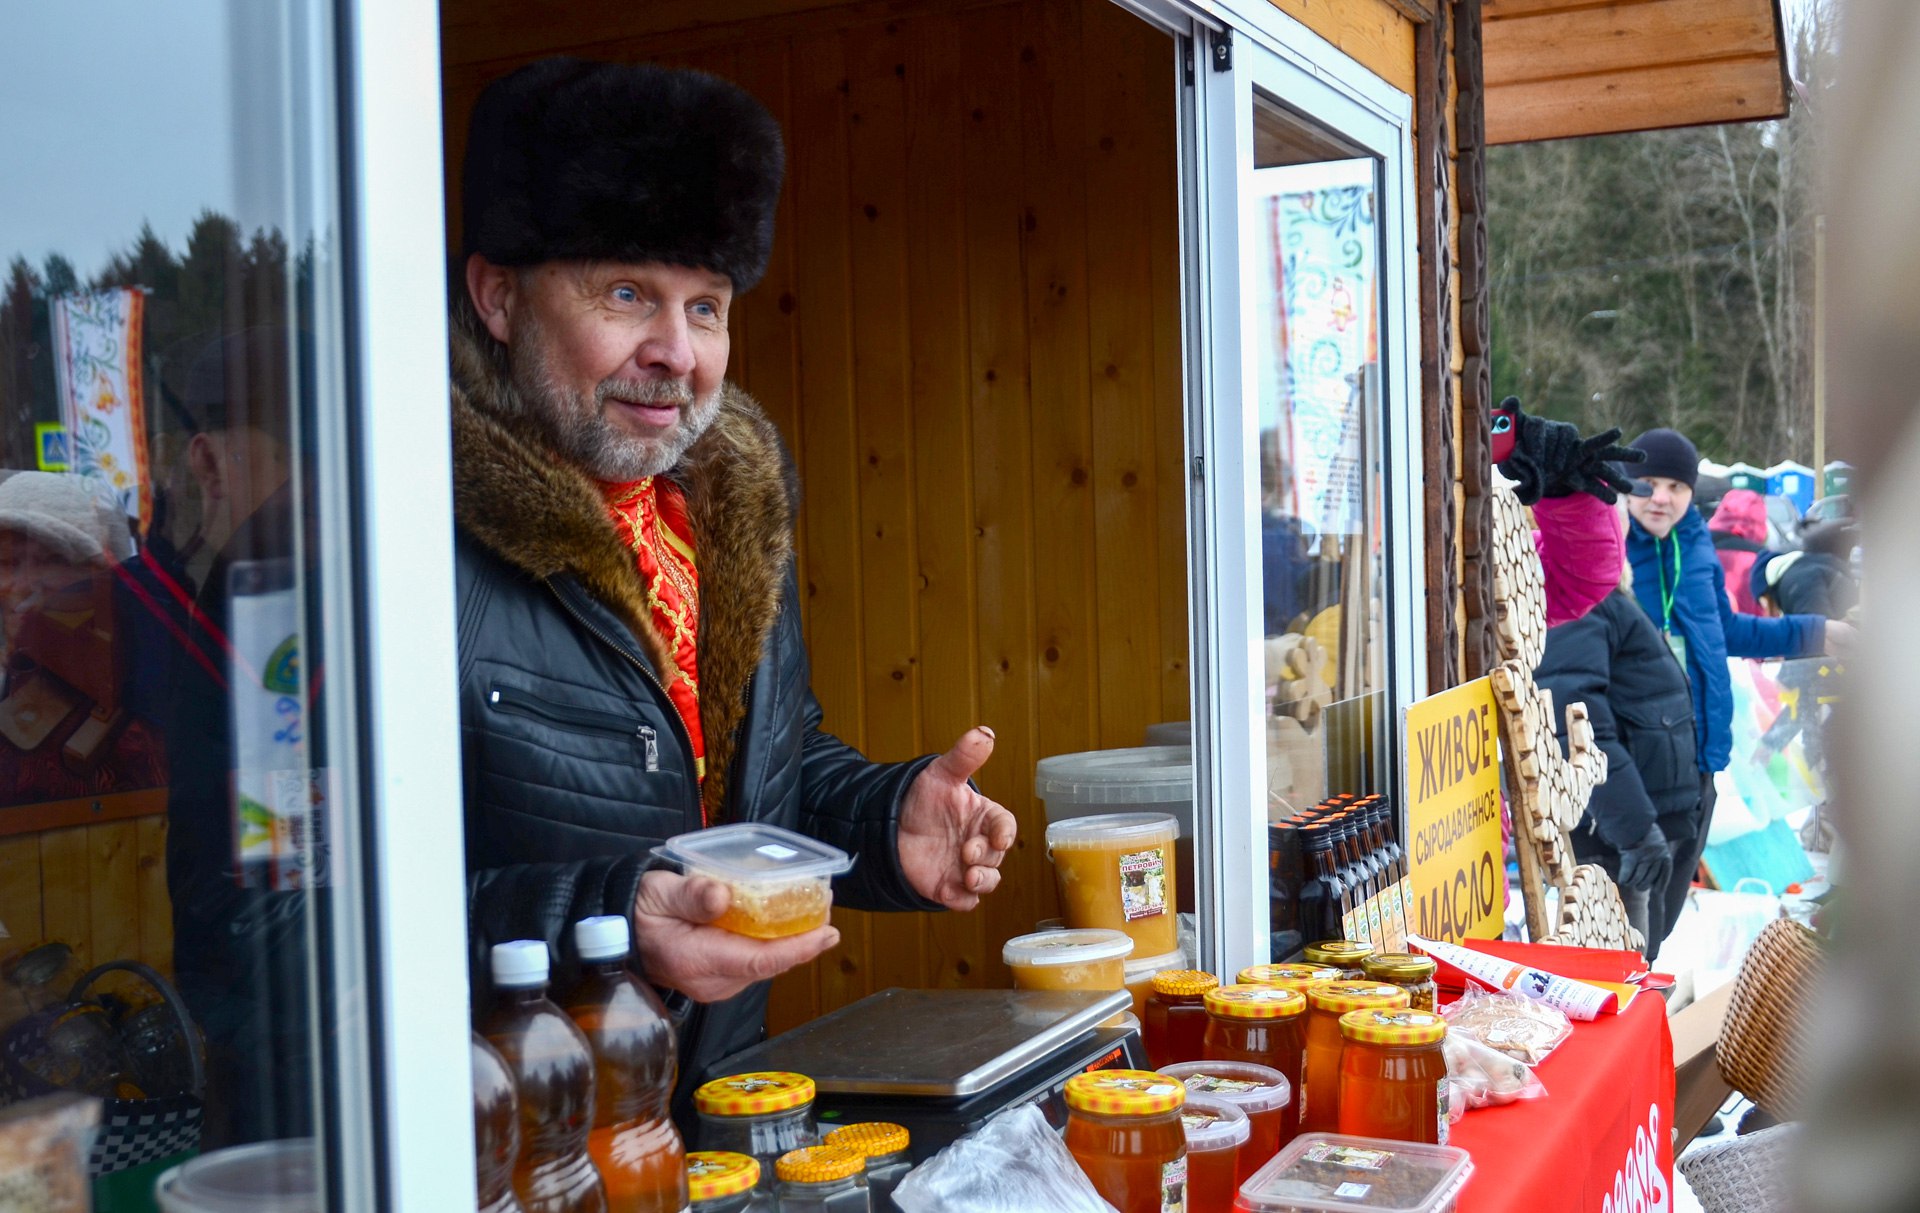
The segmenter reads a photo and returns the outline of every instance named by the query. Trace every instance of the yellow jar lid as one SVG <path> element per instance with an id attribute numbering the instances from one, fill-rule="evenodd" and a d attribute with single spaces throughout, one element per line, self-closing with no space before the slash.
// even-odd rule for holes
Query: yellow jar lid
<path id="1" fill-rule="evenodd" d="M 1218 978 L 1212 974 L 1197 970 L 1169 970 L 1156 973 L 1151 980 L 1152 989 L 1158 993 L 1177 996 L 1188 996 L 1201 995 L 1221 985 Z"/>
<path id="2" fill-rule="evenodd" d="M 910 1145 L 910 1132 L 903 1126 L 889 1122 L 866 1122 L 845 1125 L 832 1130 L 825 1138 L 825 1144 L 859 1150 L 865 1156 L 870 1157 L 906 1151 Z"/>
<path id="3" fill-rule="evenodd" d="M 834 1145 L 820 1145 L 792 1150 L 780 1157 L 776 1164 L 776 1175 L 782 1181 L 804 1183 L 824 1183 L 860 1175 L 865 1169 L 867 1155 L 855 1149 Z"/>
<path id="4" fill-rule="evenodd" d="M 1238 983 L 1283 986 L 1289 988 L 1300 988 L 1318 981 L 1335 980 L 1340 970 L 1329 966 L 1313 964 L 1294 963 L 1290 964 L 1264 964 L 1251 966 L 1240 971 L 1237 977 Z"/>
<path id="5" fill-rule="evenodd" d="M 1207 993 L 1205 1003 L 1208 1014 L 1224 1018 L 1259 1020 L 1289 1018 L 1303 1013 L 1307 1008 L 1306 998 L 1300 991 L 1271 985 L 1235 984 L 1217 988 Z"/>
<path id="6" fill-rule="evenodd" d="M 1437 1044 L 1445 1038 L 1447 1030 L 1446 1021 L 1437 1015 L 1422 1011 L 1367 1009 L 1350 1011 L 1341 1015 L 1340 1028 L 1344 1039 L 1362 1043 L 1393 1045 L 1420 1045 Z"/>
<path id="7" fill-rule="evenodd" d="M 766 1114 L 800 1107 L 813 1102 L 816 1096 L 815 1082 L 807 1076 L 790 1072 L 754 1072 L 712 1080 L 695 1090 L 694 1100 L 697 1111 L 716 1116 L 742 1116 Z"/>
<path id="8" fill-rule="evenodd" d="M 732 1152 L 691 1152 L 684 1157 L 690 1198 L 696 1201 L 714 1199 L 747 1191 L 758 1185 L 761 1171 L 759 1162 L 751 1156 Z"/>
<path id="9" fill-rule="evenodd" d="M 1410 996 L 1407 990 L 1399 986 L 1364 980 L 1343 980 L 1323 983 L 1310 987 L 1305 994 L 1315 1010 L 1341 1013 L 1366 1009 L 1407 1009 L 1410 1005 Z"/>
<path id="10" fill-rule="evenodd" d="M 1185 1102 L 1186 1090 L 1181 1081 L 1156 1072 L 1125 1069 L 1108 1069 L 1079 1074 L 1069 1079 L 1064 1090 L 1065 1099 L 1070 1109 L 1101 1115 L 1122 1116 L 1154 1115 L 1178 1110 Z"/>
<path id="11" fill-rule="evenodd" d="M 1355 968 L 1374 951 L 1371 945 L 1355 941 L 1339 940 L 1327 940 L 1306 945 L 1302 954 L 1305 962 L 1347 969 Z"/>
<path id="12" fill-rule="evenodd" d="M 1436 962 L 1430 957 L 1409 953 L 1379 953 L 1368 957 L 1363 962 L 1363 970 L 1370 979 L 1389 981 L 1423 981 L 1433 977 L 1437 969 Z"/>

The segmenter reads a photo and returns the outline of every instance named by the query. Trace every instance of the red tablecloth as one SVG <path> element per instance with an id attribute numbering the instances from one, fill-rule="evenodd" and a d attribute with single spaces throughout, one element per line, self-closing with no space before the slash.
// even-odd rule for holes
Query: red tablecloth
<path id="1" fill-rule="evenodd" d="M 1671 1038 L 1662 997 L 1651 991 L 1637 996 L 1625 1012 L 1574 1025 L 1574 1033 L 1536 1070 L 1549 1095 L 1545 1099 L 1471 1111 L 1453 1127 L 1450 1142 L 1473 1155 L 1476 1171 L 1458 1202 L 1459 1213 L 1550 1213 L 1562 1210 L 1590 1213 L 1664 1213 L 1672 1207 L 1672 1126 L 1675 1089 Z M 1617 980 L 1641 965 L 1636 954 L 1600 950 L 1475 941 L 1474 948 L 1570 977 Z"/>

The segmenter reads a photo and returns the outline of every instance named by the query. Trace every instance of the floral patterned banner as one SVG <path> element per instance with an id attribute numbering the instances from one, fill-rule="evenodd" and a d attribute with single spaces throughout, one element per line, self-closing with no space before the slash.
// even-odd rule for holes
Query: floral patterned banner
<path id="1" fill-rule="evenodd" d="M 70 445 L 69 471 L 84 478 L 102 499 L 117 502 L 138 531 L 143 531 L 152 510 L 141 363 L 144 293 L 134 288 L 116 288 L 63 295 L 54 301 L 52 315 L 57 391 Z"/>

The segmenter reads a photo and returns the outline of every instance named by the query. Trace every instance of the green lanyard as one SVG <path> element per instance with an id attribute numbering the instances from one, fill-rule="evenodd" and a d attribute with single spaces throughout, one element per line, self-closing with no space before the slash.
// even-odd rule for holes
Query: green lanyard
<path id="1" fill-rule="evenodd" d="M 1673 610 L 1681 577 L 1681 557 L 1677 539 L 1675 539 L 1673 550 L 1673 582 L 1670 588 L 1667 582 L 1664 569 L 1660 570 L 1661 574 L 1661 588 L 1663 607 L 1663 617 L 1662 632 L 1671 633 Z M 1656 559 L 1658 559 L 1661 541 L 1656 539 Z"/>

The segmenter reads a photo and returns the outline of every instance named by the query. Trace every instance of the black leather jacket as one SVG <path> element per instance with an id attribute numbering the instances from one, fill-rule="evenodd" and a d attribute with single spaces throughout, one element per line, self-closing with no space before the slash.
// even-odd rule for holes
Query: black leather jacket
<path id="1" fill-rule="evenodd" d="M 563 983 L 573 962 L 570 924 L 587 915 L 629 912 L 651 849 L 669 836 L 702 828 L 703 800 L 687 732 L 657 676 L 668 660 L 647 622 L 632 553 L 621 546 L 592 485 L 552 456 L 487 393 L 507 390 L 456 347 L 455 441 L 459 668 L 471 949 L 476 991 L 486 986 L 486 949 L 503 940 L 540 937 L 554 947 Z M 908 886 L 897 860 L 898 811 L 906 788 L 931 759 L 877 765 L 820 728 L 821 708 L 811 692 L 791 549 L 792 495 L 777 437 L 751 400 L 728 388 L 720 418 L 674 474 L 687 493 L 701 569 L 701 715 L 709 765 L 704 800 L 709 822 L 755 820 L 795 829 L 855 854 L 854 870 L 835 882 L 835 904 L 866 910 L 935 910 Z M 681 1015 L 681 1100 L 710 1063 L 761 1038 L 767 992 L 764 984 L 723 1003 L 695 1007 L 670 998 Z"/>

